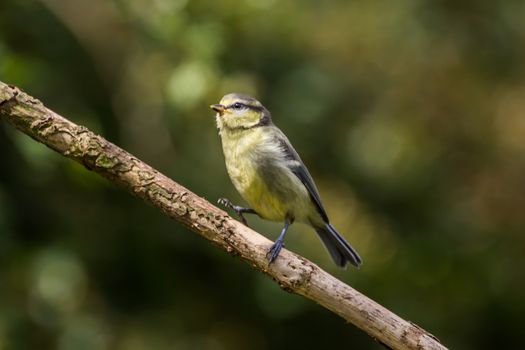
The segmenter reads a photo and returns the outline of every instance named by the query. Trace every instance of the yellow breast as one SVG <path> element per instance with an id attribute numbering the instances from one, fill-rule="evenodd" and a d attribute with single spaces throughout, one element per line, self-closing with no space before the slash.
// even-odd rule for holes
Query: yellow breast
<path id="1" fill-rule="evenodd" d="M 226 136 L 222 134 L 223 149 L 228 173 L 235 187 L 241 195 L 256 212 L 262 217 L 268 220 L 277 221 L 284 221 L 287 212 L 287 208 L 286 204 L 279 200 L 267 187 L 266 183 L 257 170 L 257 165 L 256 153 L 264 144 L 267 140 L 267 136 L 262 132 L 262 128 L 256 128 L 253 130 L 245 131 L 240 135 L 231 134 Z"/>

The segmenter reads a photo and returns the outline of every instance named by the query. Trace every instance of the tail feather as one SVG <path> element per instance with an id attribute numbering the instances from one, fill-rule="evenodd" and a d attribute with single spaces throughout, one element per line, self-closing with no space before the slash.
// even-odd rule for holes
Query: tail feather
<path id="1" fill-rule="evenodd" d="M 332 225 L 327 223 L 326 226 L 314 228 L 337 266 L 344 268 L 350 263 L 358 268 L 361 265 L 362 261 L 359 255 L 351 245 L 347 242 L 344 239 L 335 229 Z"/>

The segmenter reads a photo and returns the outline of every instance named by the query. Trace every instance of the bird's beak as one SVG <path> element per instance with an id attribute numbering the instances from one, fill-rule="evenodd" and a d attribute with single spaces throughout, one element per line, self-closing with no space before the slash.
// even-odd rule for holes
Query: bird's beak
<path id="1" fill-rule="evenodd" d="M 209 107 L 218 113 L 222 116 L 225 110 L 225 106 L 221 104 L 214 104 Z"/>

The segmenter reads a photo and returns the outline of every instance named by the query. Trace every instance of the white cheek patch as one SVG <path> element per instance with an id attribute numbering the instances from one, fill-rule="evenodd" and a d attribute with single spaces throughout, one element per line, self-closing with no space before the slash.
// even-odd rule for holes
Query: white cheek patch
<path id="1" fill-rule="evenodd" d="M 251 112 L 249 108 L 245 107 L 241 109 L 228 108 L 227 112 L 221 116 L 217 116 L 217 124 L 219 128 L 224 128 L 232 130 L 246 130 L 256 126 L 260 125 L 260 121 L 257 114 Z"/>

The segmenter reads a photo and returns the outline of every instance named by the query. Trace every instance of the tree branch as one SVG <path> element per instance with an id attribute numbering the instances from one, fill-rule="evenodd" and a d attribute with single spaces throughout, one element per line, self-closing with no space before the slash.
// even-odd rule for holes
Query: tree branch
<path id="1" fill-rule="evenodd" d="M 258 270 L 270 276 L 286 291 L 301 295 L 318 303 L 364 331 L 382 344 L 395 349 L 446 349 L 435 337 L 411 322 L 406 321 L 337 279 L 304 258 L 284 249 L 273 265 L 268 265 L 266 254 L 272 242 L 232 218 L 226 213 L 123 150 L 82 126 L 76 125 L 48 109 L 38 100 L 28 95 L 17 88 L 0 82 L 0 119 L 10 123 L 19 130 L 61 154 L 78 162 L 160 209 L 163 213 L 178 221 L 232 255 L 238 256 Z"/>

